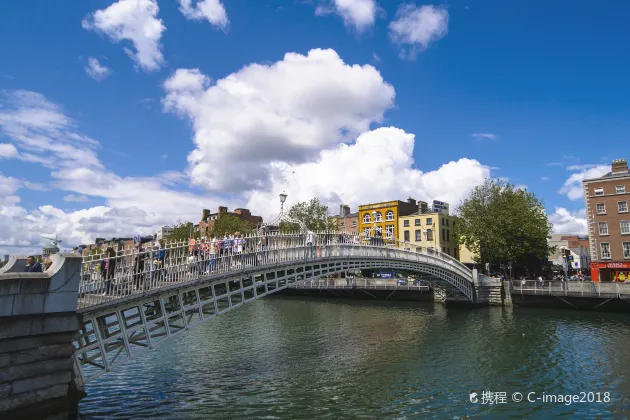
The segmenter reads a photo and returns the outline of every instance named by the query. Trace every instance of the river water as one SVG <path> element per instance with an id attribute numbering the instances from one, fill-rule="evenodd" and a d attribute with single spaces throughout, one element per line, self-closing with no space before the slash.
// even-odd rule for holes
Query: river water
<path id="1" fill-rule="evenodd" d="M 81 419 L 324 419 L 452 419 L 475 418 L 519 419 L 526 418 L 628 418 L 630 414 L 630 324 L 628 315 L 524 308 L 446 309 L 440 305 L 305 299 L 271 296 L 221 315 L 163 344 L 86 386 L 88 395 L 80 404 Z M 559 403 L 527 400 L 556 394 L 575 395 L 586 402 Z M 514 392 L 522 394 L 523 402 L 513 402 Z M 472 392 L 477 393 L 477 403 L 469 402 Z"/>

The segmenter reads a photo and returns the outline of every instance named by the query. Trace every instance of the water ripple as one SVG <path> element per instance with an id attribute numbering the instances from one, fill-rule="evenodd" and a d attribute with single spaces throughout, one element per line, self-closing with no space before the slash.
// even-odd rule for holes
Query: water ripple
<path id="1" fill-rule="evenodd" d="M 548 418 L 624 418 L 630 415 L 630 329 L 627 316 L 596 313 L 493 308 L 478 310 L 450 310 L 440 306 L 374 302 L 324 301 L 276 298 L 255 302 L 211 321 L 177 337 L 89 385 L 80 409 L 82 419 L 311 419 L 324 418 L 397 419 Z M 468 400 L 469 392 L 506 391 L 509 400 L 513 392 L 559 393 L 610 392 L 612 402 L 597 404 L 508 403 L 495 405 L 472 404 Z"/>

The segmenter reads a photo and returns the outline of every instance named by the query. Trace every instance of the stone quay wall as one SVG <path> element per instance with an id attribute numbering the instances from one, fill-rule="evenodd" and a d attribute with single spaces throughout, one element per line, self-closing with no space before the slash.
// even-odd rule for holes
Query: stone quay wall
<path id="1" fill-rule="evenodd" d="M 74 350 L 73 342 L 77 337 L 80 326 L 80 319 L 77 313 L 77 296 L 81 267 L 81 256 L 77 254 L 57 254 L 52 256 L 53 264 L 45 273 L 26 273 L 11 269 L 0 273 L 0 419 L 67 419 L 75 410 L 82 384 L 75 373 L 73 356 Z M 24 266 L 24 261 L 18 258 L 11 266 L 15 268 Z"/>

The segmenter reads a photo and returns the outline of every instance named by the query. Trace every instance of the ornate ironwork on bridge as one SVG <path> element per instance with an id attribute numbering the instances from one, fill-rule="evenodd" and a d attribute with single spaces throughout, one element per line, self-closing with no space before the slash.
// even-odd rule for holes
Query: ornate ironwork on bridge
<path id="1" fill-rule="evenodd" d="M 156 244 L 152 250 L 132 249 L 84 258 L 79 293 L 78 311 L 83 315 L 83 321 L 76 347 L 75 359 L 83 382 L 88 382 L 146 349 L 154 347 L 167 338 L 219 314 L 284 288 L 293 283 L 354 270 L 388 268 L 421 273 L 424 279 L 474 301 L 471 270 L 448 255 L 428 250 L 420 252 L 410 250 L 409 244 L 336 232 L 307 232 L 289 234 L 277 233 L 230 238 L 217 242 L 202 241 L 193 245 L 186 243 Z"/>

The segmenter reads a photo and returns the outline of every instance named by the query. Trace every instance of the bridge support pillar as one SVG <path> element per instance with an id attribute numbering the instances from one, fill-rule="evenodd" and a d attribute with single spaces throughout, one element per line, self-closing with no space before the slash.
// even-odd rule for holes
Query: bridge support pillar
<path id="1" fill-rule="evenodd" d="M 478 269 L 473 269 L 473 286 L 475 290 L 475 304 L 485 306 L 500 306 L 504 304 L 505 299 L 503 287 L 501 280 L 483 275 L 484 274 L 478 273 Z M 508 298 L 509 296 L 509 288 L 508 290 Z"/>
<path id="2" fill-rule="evenodd" d="M 57 254 L 52 256 L 53 264 L 45 273 L 0 272 L 0 418 L 65 419 L 78 408 L 78 391 L 82 391 L 82 385 L 74 373 L 74 350 L 73 341 L 77 339 L 80 323 L 77 307 L 78 288 L 81 275 L 81 256 L 77 254 Z"/>

